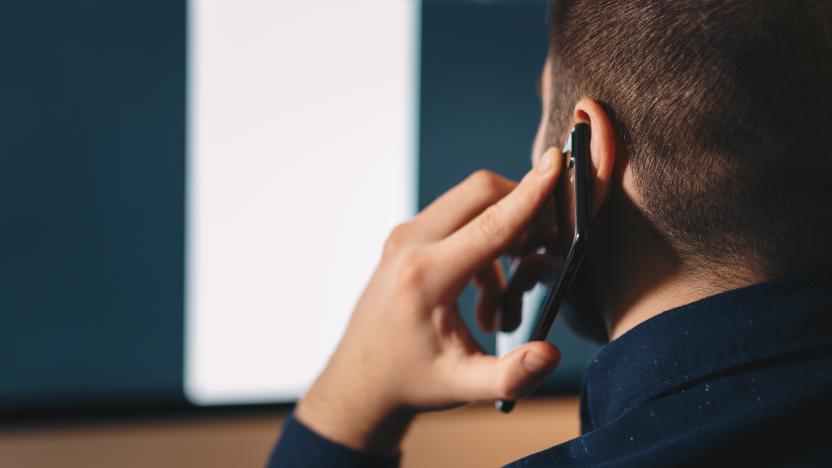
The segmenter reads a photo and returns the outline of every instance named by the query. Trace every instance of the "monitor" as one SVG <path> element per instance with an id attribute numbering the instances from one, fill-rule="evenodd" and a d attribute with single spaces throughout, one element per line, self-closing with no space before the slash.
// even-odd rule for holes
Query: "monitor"
<path id="1" fill-rule="evenodd" d="M 297 1 L 238 0 L 233 2 L 191 0 L 189 20 L 189 73 L 185 352 L 185 395 L 198 405 L 294 401 L 321 370 L 344 330 L 352 308 L 379 259 L 386 233 L 415 213 L 419 3 L 411 0 Z"/>

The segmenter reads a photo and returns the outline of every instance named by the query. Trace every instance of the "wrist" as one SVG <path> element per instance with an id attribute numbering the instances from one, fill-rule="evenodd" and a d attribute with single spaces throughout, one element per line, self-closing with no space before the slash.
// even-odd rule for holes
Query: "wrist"
<path id="1" fill-rule="evenodd" d="M 372 391 L 372 387 L 344 385 L 351 379 L 333 378 L 325 371 L 296 406 L 295 417 L 302 423 L 322 436 L 332 441 L 354 449 L 383 455 L 399 453 L 400 445 L 410 423 L 415 415 L 414 411 L 392 402 L 381 392 Z"/>

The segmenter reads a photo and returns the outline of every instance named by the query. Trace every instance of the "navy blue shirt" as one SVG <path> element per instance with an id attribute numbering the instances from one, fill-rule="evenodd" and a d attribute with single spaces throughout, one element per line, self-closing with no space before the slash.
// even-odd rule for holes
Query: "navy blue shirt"
<path id="1" fill-rule="evenodd" d="M 726 292 L 663 313 L 637 326 L 602 349 L 587 369 L 581 401 L 581 436 L 511 463 L 512 467 L 592 466 L 701 466 L 708 463 L 777 466 L 832 466 L 832 434 L 827 436 L 826 425 L 832 415 L 832 273 L 787 278 Z M 274 468 L 398 467 L 399 457 L 381 457 L 349 449 L 321 437 L 290 416 L 269 464 Z"/>

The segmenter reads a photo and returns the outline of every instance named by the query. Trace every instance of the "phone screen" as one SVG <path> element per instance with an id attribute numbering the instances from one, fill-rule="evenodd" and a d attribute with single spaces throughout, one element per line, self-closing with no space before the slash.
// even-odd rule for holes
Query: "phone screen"
<path id="1" fill-rule="evenodd" d="M 509 276 L 509 283 L 521 268 L 524 274 L 533 274 L 536 278 L 532 287 L 523 293 L 519 325 L 513 331 L 497 333 L 496 349 L 498 354 L 503 354 L 527 342 L 546 338 L 585 252 L 588 239 L 589 199 L 589 127 L 585 124 L 577 124 L 563 149 L 563 170 L 554 192 L 557 225 L 557 236 L 553 241 L 533 254 L 514 260 Z"/>

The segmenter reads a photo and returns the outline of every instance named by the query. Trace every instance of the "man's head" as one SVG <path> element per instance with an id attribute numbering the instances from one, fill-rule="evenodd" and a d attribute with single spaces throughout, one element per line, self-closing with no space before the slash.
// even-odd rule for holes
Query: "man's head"
<path id="1" fill-rule="evenodd" d="M 579 280 L 576 302 L 587 303 L 580 290 L 593 290 L 593 307 L 608 313 L 638 291 L 634 282 L 661 281 L 663 275 L 683 271 L 704 281 L 743 282 L 832 267 L 832 142 L 832 1 L 723 1 L 600 0 L 596 1 L 555 1 L 552 8 L 550 53 L 544 73 L 544 114 L 534 152 L 561 145 L 569 129 L 579 120 L 588 121 L 592 128 L 593 167 L 603 176 L 605 166 L 614 168 L 607 180 L 596 181 L 596 208 L 591 251 Z"/>

